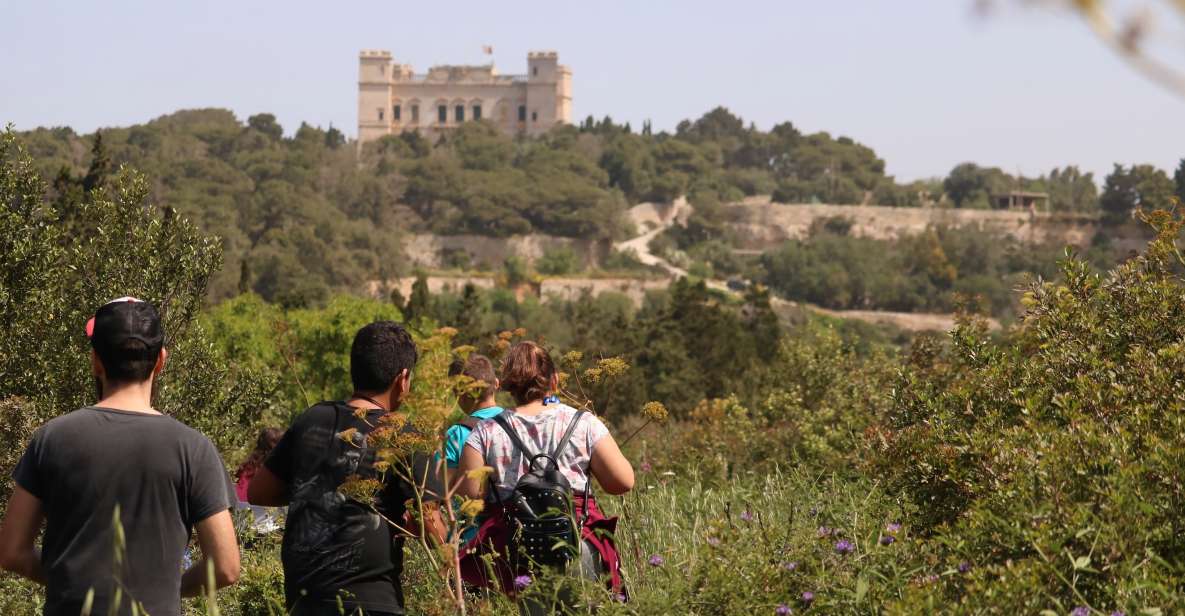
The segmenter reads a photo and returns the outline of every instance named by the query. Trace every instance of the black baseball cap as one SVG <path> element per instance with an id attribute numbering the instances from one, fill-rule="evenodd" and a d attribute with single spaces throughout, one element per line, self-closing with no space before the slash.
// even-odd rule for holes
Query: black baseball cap
<path id="1" fill-rule="evenodd" d="M 106 304 L 99 308 L 94 317 L 87 322 L 86 333 L 95 351 L 117 351 L 129 348 L 127 342 L 133 340 L 139 341 L 145 346 L 145 350 L 155 354 L 163 346 L 164 338 L 158 312 L 152 304 L 133 297 L 121 297 Z"/>

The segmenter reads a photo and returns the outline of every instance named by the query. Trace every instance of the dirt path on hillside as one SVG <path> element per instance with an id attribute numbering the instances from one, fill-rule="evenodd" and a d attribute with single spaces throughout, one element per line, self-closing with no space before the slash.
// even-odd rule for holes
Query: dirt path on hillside
<path id="1" fill-rule="evenodd" d="M 665 259 L 651 252 L 649 244 L 655 237 L 673 225 L 685 223 L 693 208 L 685 198 L 681 197 L 668 206 L 645 203 L 633 207 L 627 213 L 637 228 L 649 230 L 633 238 L 614 244 L 614 249 L 620 252 L 633 252 L 644 265 L 661 267 L 669 274 L 672 280 L 689 275 L 687 271 L 672 264 Z M 833 310 L 771 296 L 771 307 L 780 315 L 786 315 L 803 309 L 834 318 L 854 319 L 876 324 L 886 324 L 908 331 L 949 331 L 955 328 L 955 319 L 953 314 L 913 313 L 861 310 Z M 709 288 L 729 294 L 737 295 L 723 280 L 711 279 L 704 282 Z M 1000 325 L 995 319 L 988 319 L 989 326 L 993 329 L 999 329 Z"/>

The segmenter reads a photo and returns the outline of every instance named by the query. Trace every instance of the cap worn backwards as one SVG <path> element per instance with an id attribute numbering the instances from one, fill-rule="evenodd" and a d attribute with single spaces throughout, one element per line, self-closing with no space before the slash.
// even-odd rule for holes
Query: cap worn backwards
<path id="1" fill-rule="evenodd" d="M 147 349 L 159 349 L 163 344 L 163 334 L 158 313 L 151 303 L 132 297 L 121 297 L 102 306 L 86 324 L 86 332 L 94 349 L 116 349 L 122 347 L 130 340 L 136 340 L 144 344 Z"/>

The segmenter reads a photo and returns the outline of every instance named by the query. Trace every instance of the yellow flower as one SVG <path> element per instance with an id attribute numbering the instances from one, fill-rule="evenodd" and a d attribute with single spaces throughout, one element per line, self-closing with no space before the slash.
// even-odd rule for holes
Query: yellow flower
<path id="1" fill-rule="evenodd" d="M 562 363 L 567 366 L 571 367 L 575 367 L 579 365 L 583 359 L 583 353 L 577 350 L 573 350 L 566 353 L 562 358 Z"/>
<path id="2" fill-rule="evenodd" d="M 471 470 L 466 473 L 467 479 L 475 481 L 484 481 L 486 477 L 495 470 L 489 466 L 483 466 L 483 467 Z"/>
<path id="3" fill-rule="evenodd" d="M 611 377 L 618 376 L 624 373 L 628 370 L 629 366 L 621 357 L 602 358 L 598 363 L 599 367 L 603 372 L 606 378 Z"/>
<path id="4" fill-rule="evenodd" d="M 651 401 L 643 405 L 642 410 L 642 415 L 649 420 L 659 422 L 665 422 L 669 415 L 668 411 L 661 402 Z"/>
<path id="5" fill-rule="evenodd" d="M 498 333 L 497 337 L 498 337 L 500 341 L 507 341 L 513 337 L 514 333 L 508 330 L 505 330 Z"/>
<path id="6" fill-rule="evenodd" d="M 347 443 L 353 445 L 355 444 L 354 439 L 358 432 L 357 428 L 349 428 L 338 433 L 338 438 Z"/>
<path id="7" fill-rule="evenodd" d="M 463 345 L 456 347 L 453 351 L 456 355 L 464 361 L 474 352 L 476 351 L 476 347 L 472 345 Z"/>
<path id="8" fill-rule="evenodd" d="M 458 332 L 457 328 L 447 327 L 438 328 L 434 333 L 449 338 L 455 337 Z"/>
<path id="9" fill-rule="evenodd" d="M 513 332 L 514 336 L 521 338 L 526 336 L 527 330 L 522 327 L 518 327 Z"/>
<path id="10" fill-rule="evenodd" d="M 482 511 L 484 507 L 483 501 L 476 499 L 470 499 L 466 498 L 462 502 L 458 510 L 459 514 L 468 518 L 472 518 Z"/>
<path id="11" fill-rule="evenodd" d="M 601 367 L 587 368 L 583 374 L 583 378 L 591 383 L 598 383 L 602 376 L 603 371 Z"/>

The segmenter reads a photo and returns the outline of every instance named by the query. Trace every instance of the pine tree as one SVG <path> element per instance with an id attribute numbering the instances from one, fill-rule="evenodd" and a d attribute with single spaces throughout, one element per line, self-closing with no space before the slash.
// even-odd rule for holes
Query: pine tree
<path id="1" fill-rule="evenodd" d="M 103 144 L 101 132 L 96 131 L 95 138 L 92 148 L 92 159 L 86 175 L 84 177 L 82 182 L 83 190 L 88 193 L 102 186 L 106 179 L 110 174 L 111 162 Z"/>
<path id="2" fill-rule="evenodd" d="M 431 303 L 431 299 L 426 278 L 424 274 L 420 273 L 413 284 L 410 298 L 404 311 L 405 319 L 410 322 L 416 319 L 428 316 Z"/>
<path id="3" fill-rule="evenodd" d="M 1182 158 L 1174 174 L 1175 195 L 1182 204 L 1185 205 L 1185 158 Z"/>

